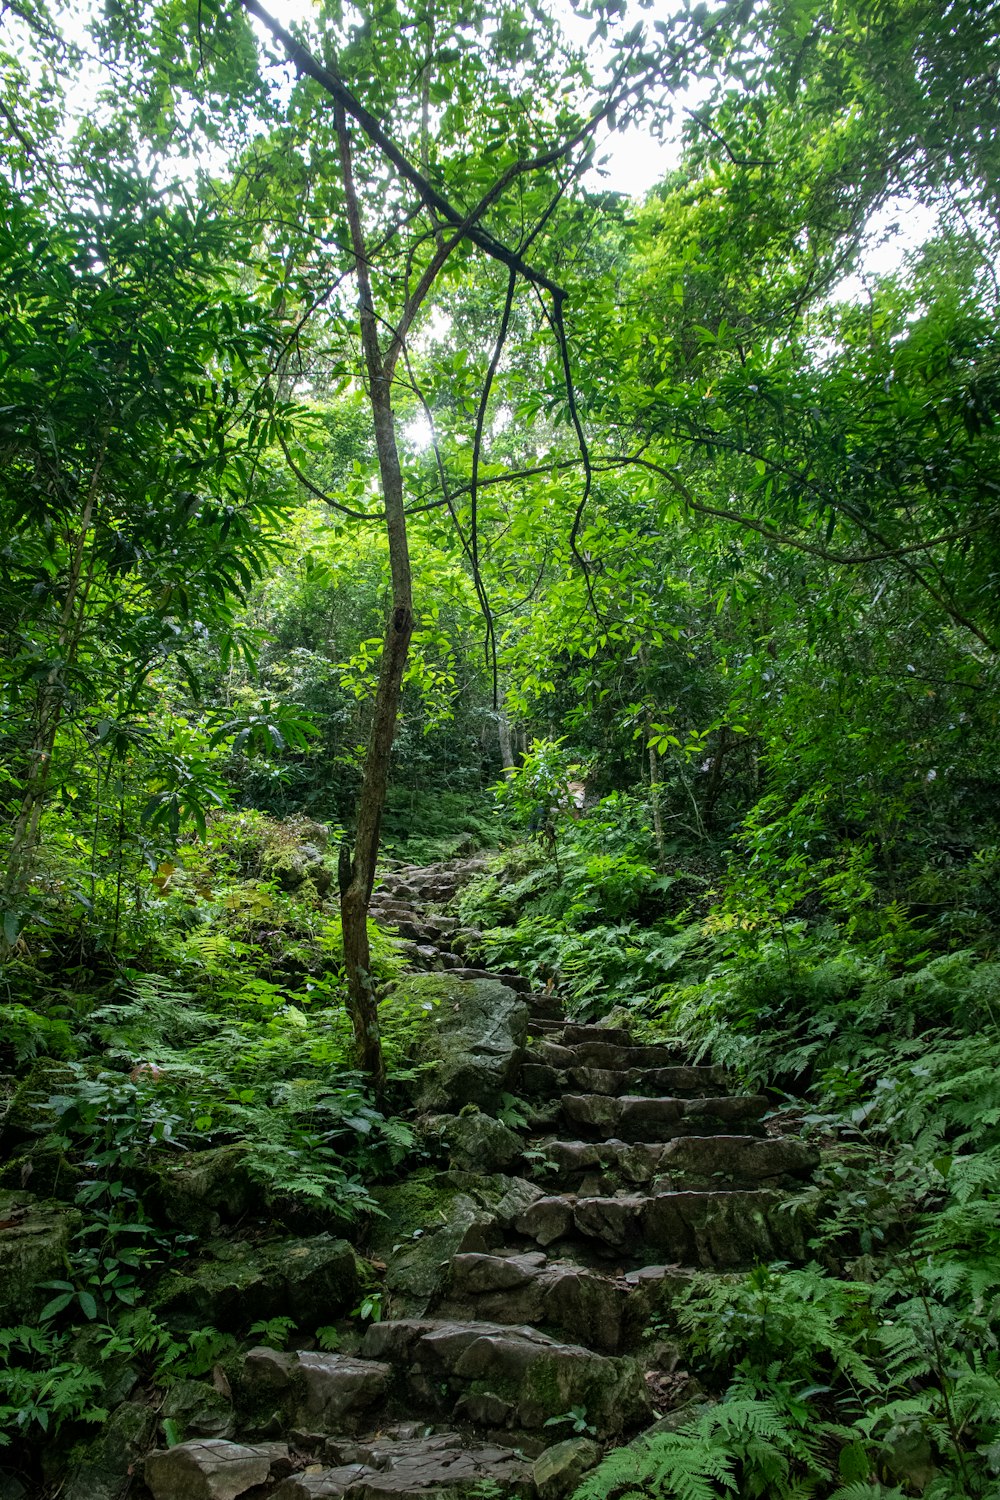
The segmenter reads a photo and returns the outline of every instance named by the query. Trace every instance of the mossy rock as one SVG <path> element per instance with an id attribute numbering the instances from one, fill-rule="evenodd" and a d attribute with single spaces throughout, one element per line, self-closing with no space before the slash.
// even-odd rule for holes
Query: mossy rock
<path id="1" fill-rule="evenodd" d="M 242 1331 L 253 1321 L 279 1317 L 290 1317 L 300 1330 L 311 1331 L 356 1306 L 365 1292 L 376 1284 L 374 1271 L 346 1241 L 323 1235 L 306 1239 L 278 1239 L 259 1244 L 219 1240 L 207 1245 L 207 1258 L 184 1273 L 172 1272 L 160 1282 L 152 1301 L 157 1310 L 181 1326 L 211 1325 L 226 1331 Z"/>
<path id="2" fill-rule="evenodd" d="M 228 1145 L 191 1153 L 152 1166 L 147 1198 L 152 1210 L 170 1224 L 196 1234 L 212 1233 L 224 1222 L 234 1222 L 248 1213 L 264 1214 L 267 1207 L 267 1193 L 252 1177 L 248 1165 L 250 1149 L 243 1141 Z"/>
<path id="3" fill-rule="evenodd" d="M 8 1189 L 16 1192 L 23 1187 L 28 1188 L 37 1195 L 70 1203 L 75 1202 L 78 1187 L 84 1176 L 82 1169 L 70 1161 L 62 1150 L 50 1140 L 43 1138 L 16 1152 L 0 1165 L 0 1189 Z"/>
<path id="4" fill-rule="evenodd" d="M 480 1197 L 464 1192 L 449 1183 L 445 1174 L 416 1174 L 403 1183 L 373 1189 L 373 1196 L 386 1217 L 374 1221 L 370 1237 L 372 1251 L 387 1262 L 386 1286 L 392 1296 L 392 1311 L 395 1316 L 422 1314 L 431 1305 L 446 1283 L 451 1257 L 466 1250 L 486 1249 L 494 1237 L 495 1219 Z"/>
<path id="5" fill-rule="evenodd" d="M 498 979 L 463 980 L 436 973 L 405 977 L 385 1003 L 391 1012 L 426 1016 L 426 1023 L 416 1028 L 408 1059 L 416 1066 L 426 1065 L 412 1087 L 415 1106 L 425 1112 L 456 1112 L 471 1103 L 487 1113 L 499 1108 L 502 1094 L 514 1085 L 527 1039 L 528 1008 L 515 992 Z"/>
<path id="6" fill-rule="evenodd" d="M 437 1137 L 448 1151 L 451 1166 L 457 1170 L 484 1173 L 504 1172 L 520 1160 L 525 1144 L 518 1135 L 501 1121 L 478 1110 L 472 1113 L 429 1117 L 429 1133 Z"/>
<path id="7" fill-rule="evenodd" d="M 33 1194 L 20 1191 L 1 1191 L 0 1196 L 0 1326 L 33 1322 L 52 1292 L 38 1288 L 39 1282 L 65 1278 L 70 1241 L 82 1223 L 81 1213 L 62 1204 L 39 1199 Z"/>
<path id="8" fill-rule="evenodd" d="M 52 1096 L 72 1089 L 79 1078 L 76 1070 L 65 1063 L 48 1058 L 40 1058 L 35 1060 L 26 1076 L 9 1097 L 0 1122 L 0 1143 L 6 1152 L 27 1142 L 33 1142 L 42 1134 L 57 1129 L 58 1118 L 48 1102 Z"/>
<path id="9" fill-rule="evenodd" d="M 137 1402 L 126 1402 L 115 1410 L 97 1436 L 75 1450 L 65 1487 L 60 1489 L 61 1500 L 118 1500 L 132 1489 L 132 1471 L 152 1445 L 156 1423 L 155 1411 L 149 1404 Z"/>
<path id="10" fill-rule="evenodd" d="M 172 1423 L 180 1441 L 195 1437 L 232 1438 L 236 1428 L 236 1420 L 232 1398 L 205 1380 L 182 1380 L 171 1386 L 167 1392 L 161 1408 L 161 1418 Z"/>

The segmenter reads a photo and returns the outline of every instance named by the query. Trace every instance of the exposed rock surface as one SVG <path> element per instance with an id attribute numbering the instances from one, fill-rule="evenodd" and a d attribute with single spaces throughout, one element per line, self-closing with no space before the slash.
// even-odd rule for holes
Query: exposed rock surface
<path id="1" fill-rule="evenodd" d="M 52 1293 L 39 1287 L 38 1282 L 63 1278 L 69 1242 L 81 1223 L 80 1213 L 61 1204 L 38 1199 L 30 1192 L 0 1192 L 0 1327 L 34 1321 L 43 1304 L 51 1298 Z"/>
<path id="2" fill-rule="evenodd" d="M 146 1460 L 144 1470 L 146 1482 L 156 1500 L 234 1500 L 246 1491 L 267 1481 L 270 1475 L 273 1455 L 266 1449 L 217 1439 L 201 1439 L 151 1453 Z"/>
<path id="3" fill-rule="evenodd" d="M 239 1241 L 217 1240 L 206 1246 L 206 1257 L 183 1272 L 172 1274 L 161 1285 L 156 1304 L 162 1313 L 227 1329 L 245 1327 L 249 1308 L 256 1318 L 290 1316 L 300 1328 L 315 1329 L 355 1306 L 371 1277 L 370 1269 L 347 1241 L 322 1235 L 307 1239 L 274 1239 L 261 1244 Z"/>

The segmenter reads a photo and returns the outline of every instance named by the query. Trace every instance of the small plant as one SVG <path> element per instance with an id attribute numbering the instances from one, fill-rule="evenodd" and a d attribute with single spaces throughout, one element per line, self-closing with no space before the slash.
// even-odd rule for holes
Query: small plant
<path id="1" fill-rule="evenodd" d="M 543 1425 L 549 1427 L 568 1425 L 574 1434 L 592 1436 L 596 1435 L 596 1429 L 587 1419 L 587 1408 L 582 1406 L 573 1406 L 565 1413 L 548 1418 Z"/>
<path id="2" fill-rule="evenodd" d="M 274 1349 L 281 1349 L 285 1347 L 291 1334 L 298 1327 L 294 1320 L 287 1317 L 277 1316 L 266 1320 L 262 1320 L 252 1324 L 248 1331 L 250 1336 L 258 1338 L 260 1343 Z"/>
<path id="3" fill-rule="evenodd" d="M 500 1100 L 500 1104 L 495 1117 L 512 1130 L 523 1130 L 528 1128 L 527 1102 L 518 1097 L 503 1091 Z"/>
<path id="4" fill-rule="evenodd" d="M 376 1323 L 381 1321 L 383 1314 L 383 1292 L 374 1291 L 366 1294 L 358 1305 L 351 1311 L 351 1315 L 365 1321 Z"/>
<path id="5" fill-rule="evenodd" d="M 102 1375 L 87 1368 L 70 1356 L 69 1335 L 57 1332 L 47 1323 L 39 1327 L 21 1326 L 0 1330 L 0 1448 L 10 1445 L 15 1438 L 23 1439 L 34 1426 L 52 1436 L 66 1421 L 104 1422 L 108 1411 L 98 1402 L 106 1383 Z"/>

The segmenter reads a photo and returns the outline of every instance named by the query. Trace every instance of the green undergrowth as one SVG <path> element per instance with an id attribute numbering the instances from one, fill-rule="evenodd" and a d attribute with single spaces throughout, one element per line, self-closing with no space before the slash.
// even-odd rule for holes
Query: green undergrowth
<path id="1" fill-rule="evenodd" d="M 1000 1080 L 1000 966 L 987 947 L 950 949 L 940 922 L 927 931 L 909 911 L 872 890 L 851 912 L 842 897 L 808 912 L 765 907 L 723 873 L 681 867 L 661 875 L 625 806 L 604 802 L 579 824 L 558 820 L 554 837 L 539 836 L 508 854 L 505 869 L 481 880 L 463 896 L 463 915 L 484 928 L 484 954 L 554 983 L 572 1014 L 588 1020 L 611 1012 L 641 1040 L 668 1044 L 687 1058 L 724 1064 L 743 1086 L 767 1093 L 785 1131 L 804 1134 L 822 1148 L 821 1167 L 785 1209 L 808 1214 L 810 1260 L 805 1266 L 761 1265 L 739 1275 L 699 1275 L 653 1333 L 676 1343 L 704 1393 L 659 1431 L 610 1454 L 578 1490 L 576 1500 L 623 1500 L 634 1495 L 676 1500 L 806 1500 L 1000 1498 Z"/>
<path id="2" fill-rule="evenodd" d="M 459 901 L 462 918 L 482 931 L 481 955 L 488 964 L 518 970 L 540 986 L 552 983 L 565 998 L 569 1012 L 580 1019 L 595 1018 L 619 1003 L 632 1005 L 661 995 L 666 978 L 704 944 L 698 918 L 706 911 L 716 864 L 712 853 L 677 855 L 666 871 L 656 871 L 647 806 L 641 798 L 622 792 L 607 796 L 578 823 L 562 815 L 545 833 L 508 851 L 501 867 L 465 888 Z"/>
<path id="3" fill-rule="evenodd" d="M 204 844 L 188 845 L 147 872 L 144 894 L 113 963 L 90 937 L 54 928 L 45 944 L 21 947 L 4 969 L 10 993 L 0 1055 L 17 1118 L 0 1185 L 60 1199 L 80 1216 L 63 1271 L 48 1287 L 39 1323 L 0 1331 L 0 1446 L 105 1419 L 108 1370 L 126 1351 L 154 1384 L 205 1372 L 234 1340 L 209 1328 L 179 1334 L 153 1312 L 156 1280 L 197 1252 L 198 1238 L 165 1215 L 159 1185 L 164 1172 L 218 1148 L 235 1147 L 250 1186 L 250 1227 L 265 1234 L 343 1232 L 378 1209 L 373 1188 L 399 1177 L 415 1157 L 413 1130 L 402 1116 L 409 1047 L 426 1009 L 397 991 L 382 1014 L 389 1089 L 379 1104 L 351 1063 L 351 1029 L 346 1015 L 339 915 L 323 894 L 334 878 L 321 827 L 301 820 L 284 825 L 252 812 L 216 819 Z M 394 943 L 371 924 L 373 968 L 379 983 L 391 982 L 402 970 Z"/>

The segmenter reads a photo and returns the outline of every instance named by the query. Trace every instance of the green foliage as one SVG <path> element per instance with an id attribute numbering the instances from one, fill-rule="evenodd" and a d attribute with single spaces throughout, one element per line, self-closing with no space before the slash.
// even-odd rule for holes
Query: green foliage
<path id="1" fill-rule="evenodd" d="M 278 1316 L 264 1321 L 259 1321 L 251 1325 L 248 1331 L 249 1336 L 256 1339 L 259 1343 L 275 1349 L 285 1348 L 289 1338 L 297 1325 L 291 1318 Z"/>
<path id="2" fill-rule="evenodd" d="M 33 1436 L 31 1429 L 36 1426 L 45 1434 L 55 1436 L 64 1422 L 79 1421 L 98 1423 L 105 1421 L 109 1413 L 98 1400 L 106 1384 L 98 1372 L 87 1369 L 68 1356 L 68 1335 L 55 1333 L 49 1324 L 41 1327 L 25 1326 L 0 1330 L 0 1448 L 8 1447 L 16 1440 Z"/>

